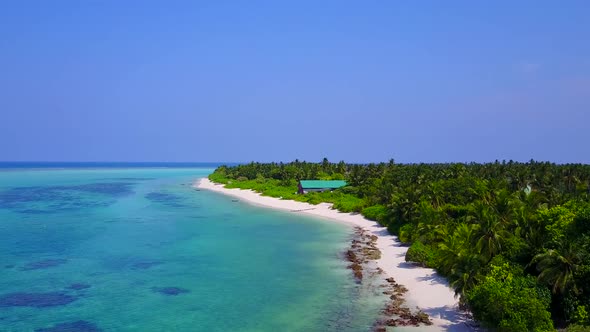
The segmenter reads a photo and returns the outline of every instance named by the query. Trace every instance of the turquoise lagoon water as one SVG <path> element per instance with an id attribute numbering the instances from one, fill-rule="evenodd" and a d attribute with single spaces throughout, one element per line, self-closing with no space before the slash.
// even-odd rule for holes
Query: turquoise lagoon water
<path id="1" fill-rule="evenodd" d="M 341 255 L 349 244 L 351 233 L 349 228 L 327 221 L 252 206 L 215 193 L 195 190 L 191 186 L 195 179 L 211 173 L 211 168 L 68 169 L 16 169 L 0 171 L 0 331 L 369 331 L 381 306 L 380 298 L 355 283 Z"/>

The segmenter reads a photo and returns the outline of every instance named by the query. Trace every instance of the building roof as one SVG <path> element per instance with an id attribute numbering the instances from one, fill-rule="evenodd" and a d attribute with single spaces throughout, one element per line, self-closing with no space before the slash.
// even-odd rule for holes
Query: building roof
<path id="1" fill-rule="evenodd" d="M 342 180 L 300 180 L 301 186 L 304 189 L 336 189 L 347 185 L 346 181 Z"/>

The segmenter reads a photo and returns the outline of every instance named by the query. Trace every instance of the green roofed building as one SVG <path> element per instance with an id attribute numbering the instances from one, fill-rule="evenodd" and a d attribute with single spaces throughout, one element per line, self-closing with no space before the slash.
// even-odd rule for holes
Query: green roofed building
<path id="1" fill-rule="evenodd" d="M 316 192 L 331 191 L 343 187 L 347 185 L 346 181 L 342 180 L 300 180 L 298 187 L 298 194 L 304 194 L 308 192 Z"/>

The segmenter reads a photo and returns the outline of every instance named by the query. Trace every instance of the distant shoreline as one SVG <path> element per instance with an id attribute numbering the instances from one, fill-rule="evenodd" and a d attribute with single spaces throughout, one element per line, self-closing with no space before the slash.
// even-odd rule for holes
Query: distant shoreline
<path id="1" fill-rule="evenodd" d="M 445 279 L 437 274 L 433 269 L 418 267 L 404 261 L 407 247 L 401 245 L 395 236 L 389 234 L 385 228 L 359 214 L 344 213 L 331 209 L 331 204 L 325 203 L 316 205 L 264 196 L 251 190 L 233 189 L 226 188 L 221 184 L 216 184 L 205 178 L 195 181 L 194 188 L 209 190 L 237 198 L 257 206 L 267 207 L 289 212 L 298 213 L 329 219 L 341 223 L 362 228 L 369 234 L 377 236 L 376 246 L 381 252 L 381 258 L 376 261 L 378 266 L 385 274 L 384 278 L 393 277 L 397 283 L 406 287 L 408 291 L 404 296 L 410 308 L 417 307 L 429 315 L 433 325 L 429 326 L 411 327 L 395 327 L 396 331 L 408 330 L 433 331 L 470 331 L 474 330 L 468 325 L 470 321 L 458 307 L 458 301 L 454 296 L 454 292 L 448 285 Z"/>
<path id="2" fill-rule="evenodd" d="M 44 170 L 67 169 L 122 169 L 145 168 L 215 168 L 221 165 L 235 165 L 238 163 L 204 162 L 74 162 L 20 161 L 0 161 L 0 170 Z"/>

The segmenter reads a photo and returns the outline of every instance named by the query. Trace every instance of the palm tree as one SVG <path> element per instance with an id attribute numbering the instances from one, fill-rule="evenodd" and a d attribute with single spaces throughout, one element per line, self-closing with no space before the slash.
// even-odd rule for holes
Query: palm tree
<path id="1" fill-rule="evenodd" d="M 508 223 L 512 216 L 514 205 L 518 203 L 518 197 L 516 197 L 506 189 L 502 189 L 494 192 L 493 206 L 494 210 L 498 215 L 502 223 Z"/>
<path id="2" fill-rule="evenodd" d="M 447 237 L 444 242 L 439 245 L 440 271 L 447 275 L 450 281 L 450 285 L 454 288 L 456 296 L 462 294 L 467 290 L 471 288 L 475 283 L 477 272 L 480 269 L 482 260 L 480 255 L 474 253 L 471 249 L 471 245 L 473 237 L 473 225 L 463 223 L 458 225 L 452 235 Z"/>
<path id="3" fill-rule="evenodd" d="M 566 290 L 572 288 L 576 293 L 577 290 L 574 279 L 574 273 L 577 269 L 581 258 L 580 250 L 570 243 L 566 246 L 561 246 L 560 250 L 550 249 L 538 255 L 534 256 L 530 264 L 536 264 L 537 269 L 540 273 L 538 277 L 539 281 L 546 283 L 552 286 L 552 290 L 554 294 L 564 294 Z"/>
<path id="4" fill-rule="evenodd" d="M 425 197 L 422 197 L 417 207 L 418 216 L 416 229 L 415 231 L 417 236 L 413 239 L 419 239 L 423 242 L 433 243 L 437 243 L 447 238 L 446 235 L 440 236 L 449 229 L 445 225 L 448 217 L 438 209 L 433 206 Z"/>
<path id="5" fill-rule="evenodd" d="M 487 205 L 482 202 L 478 202 L 474 204 L 474 208 L 473 215 L 467 220 L 470 221 L 475 222 L 475 241 L 476 247 L 481 254 L 489 260 L 491 260 L 496 255 L 501 252 L 503 244 L 510 235 L 506 230 L 505 224 L 498 219 L 498 214 L 493 211 Z"/>
<path id="6" fill-rule="evenodd" d="M 515 226 L 514 231 L 515 236 L 522 238 L 531 250 L 538 250 L 539 248 L 543 248 L 546 241 L 546 230 L 543 223 L 539 221 L 535 212 L 528 206 L 524 204 L 520 204 L 520 206 L 515 207 L 513 211 L 513 222 Z"/>
<path id="7" fill-rule="evenodd" d="M 478 272 L 481 268 L 481 261 L 479 256 L 472 254 L 467 254 L 464 258 L 461 264 L 458 264 L 453 271 L 452 275 L 449 277 L 450 285 L 455 291 L 455 296 L 465 294 L 469 290 L 475 286 L 477 280 Z"/>

